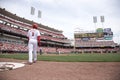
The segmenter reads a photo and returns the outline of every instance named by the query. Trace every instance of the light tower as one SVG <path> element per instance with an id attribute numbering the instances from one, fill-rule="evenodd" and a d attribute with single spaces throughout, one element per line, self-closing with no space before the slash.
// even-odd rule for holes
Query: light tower
<path id="1" fill-rule="evenodd" d="M 104 16 L 100 16 L 100 20 L 102 24 L 102 28 L 104 28 L 103 22 L 104 24 L 105 21 Z"/>
<path id="2" fill-rule="evenodd" d="M 97 21 L 97 17 L 95 16 L 93 16 L 93 22 L 95 25 L 95 31 L 97 29 L 96 25 Z"/>

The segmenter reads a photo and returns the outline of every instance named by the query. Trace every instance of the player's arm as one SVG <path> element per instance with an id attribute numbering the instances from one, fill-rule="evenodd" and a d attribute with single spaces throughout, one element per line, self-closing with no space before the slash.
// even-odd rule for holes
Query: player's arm
<path id="1" fill-rule="evenodd" d="M 27 38 L 29 42 L 29 37 L 27 37 Z"/>
<path id="2" fill-rule="evenodd" d="M 37 36 L 38 46 L 40 47 L 41 36 L 39 30 L 37 32 Z"/>
<path id="3" fill-rule="evenodd" d="M 38 46 L 40 46 L 40 36 L 37 36 Z"/>

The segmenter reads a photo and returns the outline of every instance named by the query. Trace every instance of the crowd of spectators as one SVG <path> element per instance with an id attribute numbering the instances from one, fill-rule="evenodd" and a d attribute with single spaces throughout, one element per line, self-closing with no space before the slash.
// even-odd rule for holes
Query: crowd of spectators
<path id="1" fill-rule="evenodd" d="M 20 27 L 24 25 L 23 24 L 21 24 L 23 25 L 19 24 L 20 26 L 17 26 L 7 22 L 4 21 L 0 23 L 0 28 L 3 30 L 14 33 L 19 34 L 26 36 L 27 32 L 30 27 L 29 25 L 29 28 L 26 28 Z M 39 29 L 41 33 L 41 39 L 49 40 L 53 41 L 62 42 L 68 42 L 68 38 L 67 40 L 63 34 L 55 33 L 42 29 Z M 14 22 L 15 22 L 15 21 L 14 20 Z M 17 21 L 17 23 L 18 23 L 18 22 Z M 24 27 L 25 27 L 26 26 L 24 26 Z"/>
<path id="2" fill-rule="evenodd" d="M 116 44 L 112 41 L 102 41 L 92 40 L 86 41 L 78 40 L 80 41 L 76 41 L 76 46 L 83 47 L 103 47 L 110 46 L 114 47 L 118 44 Z"/>
<path id="3" fill-rule="evenodd" d="M 76 49 L 76 53 L 117 53 L 119 50 L 119 48 L 91 48 L 87 49 Z"/>
<path id="4" fill-rule="evenodd" d="M 2 24 L 0 24 L 0 28 L 3 30 L 14 33 L 21 34 L 22 33 L 24 35 L 28 34 L 27 33 L 27 32 L 14 27 L 12 27 Z"/>
<path id="5" fill-rule="evenodd" d="M 10 52 L 16 52 L 18 53 L 21 52 L 19 53 L 24 52 L 22 53 L 28 52 L 28 46 L 24 44 L 20 44 L 6 43 L 0 43 L 0 52 L 4 53 L 7 52 L 7 53 Z M 75 49 L 75 52 L 78 53 L 115 53 L 120 49 L 118 48 L 86 48 L 88 49 L 84 48 L 80 48 L 82 49 Z M 37 52 L 41 52 L 40 51 L 41 48 L 42 52 L 47 54 L 54 53 L 60 53 L 58 54 L 62 53 L 61 54 L 65 53 L 69 53 L 74 52 L 74 49 L 73 48 L 69 49 L 71 48 L 57 48 L 56 50 L 56 47 L 38 47 Z"/>
<path id="6" fill-rule="evenodd" d="M 4 53 L 7 52 L 15 52 L 19 53 L 20 52 L 21 53 L 22 52 L 26 53 L 24 52 L 28 52 L 28 45 L 22 44 L 8 43 L 3 42 L 5 43 L 0 43 L 0 52 Z M 40 50 L 41 49 L 43 53 L 69 53 L 73 50 L 72 49 L 64 48 L 60 48 L 56 49 L 56 47 L 38 47 L 37 50 L 38 53 Z"/>
<path id="7" fill-rule="evenodd" d="M 70 53 L 74 50 L 73 49 L 67 48 L 60 48 L 56 47 L 58 48 L 54 47 L 41 47 L 44 53 Z"/>
<path id="8" fill-rule="evenodd" d="M 22 44 L 18 44 L 8 43 L 1 43 L 2 45 L 0 47 L 0 51 L 1 53 L 14 52 L 12 53 L 17 52 L 27 52 L 28 50 L 27 46 Z"/>

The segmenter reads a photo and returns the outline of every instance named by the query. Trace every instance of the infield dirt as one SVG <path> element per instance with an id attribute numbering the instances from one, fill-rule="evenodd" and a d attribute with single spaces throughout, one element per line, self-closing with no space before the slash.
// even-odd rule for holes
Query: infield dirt
<path id="1" fill-rule="evenodd" d="M 20 68 L 13 70 L 8 71 L 4 71 L 0 72 L 0 80 L 120 80 L 120 62 L 56 62 L 40 61 L 36 61 L 38 62 L 31 65 L 26 64 L 25 67 Z M 27 60 L 22 60 L 10 59 L 0 58 L 0 62 L 8 61 L 13 62 L 27 62 Z"/>

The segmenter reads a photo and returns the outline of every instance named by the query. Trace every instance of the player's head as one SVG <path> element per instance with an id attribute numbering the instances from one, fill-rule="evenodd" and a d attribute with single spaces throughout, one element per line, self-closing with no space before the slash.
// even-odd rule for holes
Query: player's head
<path id="1" fill-rule="evenodd" d="M 32 26 L 35 30 L 36 28 L 37 30 L 38 26 L 37 24 L 33 24 Z"/>

